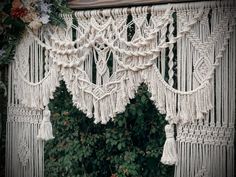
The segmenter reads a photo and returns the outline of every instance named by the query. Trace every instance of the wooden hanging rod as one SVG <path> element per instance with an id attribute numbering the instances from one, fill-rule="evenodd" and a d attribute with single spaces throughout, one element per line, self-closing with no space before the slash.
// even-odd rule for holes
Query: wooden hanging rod
<path id="1" fill-rule="evenodd" d="M 69 2 L 68 3 L 70 8 L 74 10 L 82 10 L 95 9 L 112 8 L 125 7 L 149 5 L 165 4 L 170 3 L 177 3 L 192 2 L 207 1 L 211 1 L 209 0 L 69 0 Z"/>

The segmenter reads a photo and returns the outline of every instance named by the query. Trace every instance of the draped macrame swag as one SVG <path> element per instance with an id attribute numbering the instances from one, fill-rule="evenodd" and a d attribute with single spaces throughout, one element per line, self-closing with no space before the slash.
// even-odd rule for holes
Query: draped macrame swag
<path id="1" fill-rule="evenodd" d="M 105 124 L 119 113 L 123 112 L 130 99 L 134 98 L 136 91 L 141 83 L 145 83 L 148 87 L 153 102 L 160 113 L 166 114 L 166 120 L 170 123 L 165 127 L 166 135 L 166 140 L 161 161 L 165 164 L 176 165 L 175 177 L 232 177 L 234 173 L 234 153 L 233 144 L 235 105 L 235 45 L 235 25 L 236 11 L 234 2 L 203 2 L 199 3 L 188 3 L 161 5 L 157 6 L 85 11 L 77 11 L 72 14 L 62 14 L 67 26 L 63 28 L 51 26 L 45 27 L 37 32 L 27 30 L 16 49 L 15 59 L 9 68 L 9 91 L 6 154 L 6 177 L 43 177 L 43 140 L 53 139 L 50 112 L 47 106 L 60 80 L 64 80 L 68 90 L 72 94 L 73 104 L 90 118 L 94 117 L 94 122 Z M 177 124 L 177 145 L 175 141 L 173 124 Z M 134 27 L 133 34 L 127 34 Z"/>

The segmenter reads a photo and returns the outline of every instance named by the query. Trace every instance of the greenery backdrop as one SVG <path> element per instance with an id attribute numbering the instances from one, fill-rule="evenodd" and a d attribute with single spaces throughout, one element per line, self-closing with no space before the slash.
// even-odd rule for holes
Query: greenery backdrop
<path id="1" fill-rule="evenodd" d="M 72 105 L 71 96 L 67 91 L 63 81 L 60 86 L 54 94 L 54 98 L 49 105 L 52 112 L 52 117 L 51 117 L 55 139 L 47 142 L 45 146 L 45 177 L 57 177 L 61 176 L 70 177 L 169 177 L 173 176 L 174 168 L 161 164 L 160 160 L 165 139 L 164 128 L 166 123 L 164 116 L 158 112 L 153 104 L 149 99 L 150 95 L 145 85 L 140 86 L 136 96 L 127 107 L 125 112 L 117 116 L 112 123 L 111 121 L 106 125 L 94 124 L 92 119 L 86 118 L 86 116 Z"/>

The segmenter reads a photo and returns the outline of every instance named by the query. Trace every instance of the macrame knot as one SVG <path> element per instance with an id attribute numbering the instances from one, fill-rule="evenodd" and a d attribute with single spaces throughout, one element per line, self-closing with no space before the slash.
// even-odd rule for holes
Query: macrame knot
<path id="1" fill-rule="evenodd" d="M 37 139 L 41 140 L 45 140 L 46 141 L 54 138 L 53 134 L 52 133 L 52 125 L 50 121 L 50 115 L 51 115 L 50 111 L 46 105 L 45 111 L 44 109 L 43 114 L 43 119 L 40 125 L 40 127 L 37 137 Z"/>
<path id="2" fill-rule="evenodd" d="M 177 164 L 178 161 L 177 156 L 176 143 L 174 137 L 174 129 L 173 125 L 172 125 L 169 124 L 165 126 L 166 140 L 164 145 L 163 152 L 161 160 L 162 163 L 168 165 L 172 165 Z"/>

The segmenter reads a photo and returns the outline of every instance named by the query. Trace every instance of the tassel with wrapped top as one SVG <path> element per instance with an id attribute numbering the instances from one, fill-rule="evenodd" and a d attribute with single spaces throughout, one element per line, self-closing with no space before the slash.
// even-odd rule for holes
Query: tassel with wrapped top
<path id="1" fill-rule="evenodd" d="M 43 112 L 43 119 L 40 125 L 40 128 L 38 134 L 37 139 L 41 140 L 45 140 L 46 141 L 54 138 L 53 134 L 52 133 L 52 125 L 50 121 L 50 116 L 51 114 L 49 108 L 48 110 L 48 106 L 46 106 Z"/>
<path id="2" fill-rule="evenodd" d="M 161 160 L 162 163 L 168 165 L 173 165 L 178 163 L 177 152 L 176 146 L 176 142 L 174 136 L 174 128 L 173 124 L 171 125 L 169 124 L 165 126 L 166 140 L 164 145 L 163 152 Z"/>

